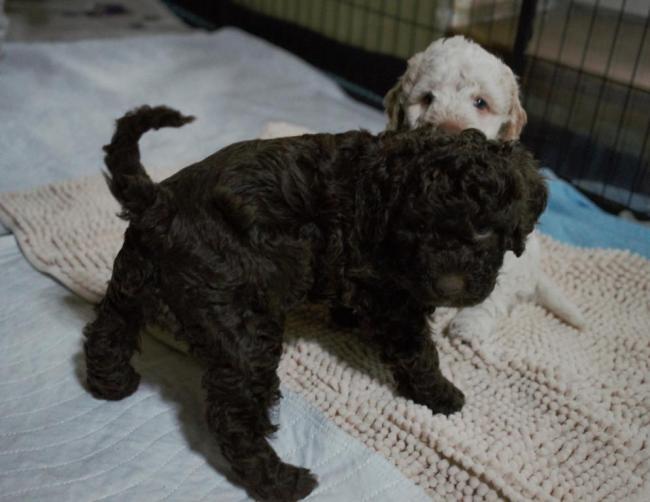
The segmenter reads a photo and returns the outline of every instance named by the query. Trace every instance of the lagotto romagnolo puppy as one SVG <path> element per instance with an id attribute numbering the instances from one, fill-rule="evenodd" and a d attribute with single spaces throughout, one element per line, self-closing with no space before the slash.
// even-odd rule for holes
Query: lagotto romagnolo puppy
<path id="1" fill-rule="evenodd" d="M 517 140 L 528 118 L 519 100 L 519 89 L 515 75 L 506 64 L 477 44 L 461 36 L 436 40 L 424 51 L 416 54 L 409 60 L 407 69 L 398 82 L 385 96 L 384 102 L 388 119 L 387 130 L 406 130 L 429 124 L 449 133 L 456 133 L 469 128 L 478 129 L 490 139 Z M 495 291 L 480 305 L 460 310 L 448 327 L 451 335 L 467 338 L 488 336 L 495 328 L 499 317 L 506 315 L 519 299 L 534 299 L 561 319 L 578 328 L 584 326 L 584 318 L 579 310 L 541 269 L 541 248 L 538 235 L 534 232 L 529 235 L 525 253 L 520 258 L 507 252 Z"/>
<path id="2" fill-rule="evenodd" d="M 398 393 L 439 413 L 449 414 L 461 409 L 465 396 L 440 373 L 437 352 L 427 328 L 427 316 L 438 306 L 464 306 L 478 303 L 491 293 L 506 250 L 522 254 L 526 238 L 546 204 L 546 186 L 531 155 L 522 146 L 489 141 L 477 130 L 453 136 L 436 133 L 430 128 L 374 136 L 362 131 L 243 142 L 231 145 L 159 183 L 152 182 L 140 162 L 138 139 L 149 129 L 183 125 L 192 119 L 166 107 L 142 107 L 120 118 L 111 143 L 105 147 L 108 185 L 129 224 L 104 298 L 97 307 L 97 318 L 84 329 L 88 387 L 97 398 L 120 399 L 136 391 L 140 378 L 130 363 L 142 326 L 165 310 L 173 315 L 177 338 L 188 343 L 191 351 L 206 363 L 202 382 L 207 396 L 206 420 L 223 453 L 248 492 L 258 499 L 288 501 L 306 496 L 317 484 L 309 470 L 283 463 L 266 440 L 276 429 L 268 412 L 280 397 L 277 369 L 282 350 L 283 328 L 286 312 L 305 302 L 323 302 L 352 309 L 394 376 Z"/>

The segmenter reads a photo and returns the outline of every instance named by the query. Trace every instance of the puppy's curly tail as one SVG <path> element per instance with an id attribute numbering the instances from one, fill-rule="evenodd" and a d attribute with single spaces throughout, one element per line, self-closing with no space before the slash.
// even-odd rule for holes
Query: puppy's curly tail
<path id="1" fill-rule="evenodd" d="M 143 106 L 129 112 L 117 120 L 116 129 L 110 144 L 103 147 L 106 154 L 104 160 L 109 173 L 105 174 L 110 191 L 123 207 L 123 217 L 129 219 L 140 214 L 154 202 L 156 197 L 157 186 L 151 179 L 140 162 L 140 154 L 138 143 L 141 136 L 149 130 L 164 127 L 179 127 L 195 119 L 194 117 L 181 115 L 178 111 L 164 106 L 151 107 Z"/>

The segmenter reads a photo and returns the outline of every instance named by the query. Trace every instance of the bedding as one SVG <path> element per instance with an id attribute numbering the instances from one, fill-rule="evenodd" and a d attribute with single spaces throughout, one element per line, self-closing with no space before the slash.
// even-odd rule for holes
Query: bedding
<path id="1" fill-rule="evenodd" d="M 150 133 L 141 143 L 145 164 L 161 176 L 232 141 L 258 135 L 269 118 L 293 121 L 315 130 L 339 130 L 361 126 L 379 131 L 384 124 L 381 115 L 347 100 L 333 84 L 295 58 L 237 31 L 224 30 L 214 35 L 197 35 L 96 43 L 41 45 L 8 44 L 7 51 L 12 68 L 0 77 L 0 111 L 10 111 L 8 124 L 0 124 L 1 160 L 8 177 L 0 181 L 0 191 L 23 191 L 0 196 L 0 217 L 14 234 L 0 237 L 2 339 L 0 345 L 0 499 L 15 500 L 243 500 L 246 496 L 226 480 L 228 475 L 203 426 L 197 368 L 191 359 L 148 337 L 137 365 L 145 380 L 139 391 L 123 402 L 106 403 L 92 399 L 82 388 L 81 327 L 90 317 L 90 305 L 79 298 L 96 299 L 101 292 L 124 224 L 112 215 L 117 208 L 97 174 L 101 165 L 99 146 L 111 136 L 114 113 L 144 102 L 169 104 L 198 117 L 198 122 L 179 130 Z M 500 325 L 495 340 L 468 344 L 444 337 L 444 327 L 454 312 L 442 308 L 433 320 L 432 331 L 440 348 L 443 371 L 465 391 L 469 401 L 462 413 L 446 418 L 393 395 L 387 374 L 372 353 L 344 332 L 330 330 L 320 310 L 307 309 L 292 318 L 281 373 L 285 397 L 278 411 L 280 430 L 274 444 L 283 457 L 314 469 L 322 481 L 312 500 L 412 500 L 454 498 L 533 500 L 647 500 L 650 472 L 648 445 L 650 390 L 645 374 L 650 353 L 649 261 L 628 251 L 576 248 L 545 237 L 545 269 L 583 307 L 590 328 L 578 333 L 533 304 L 520 304 Z M 54 62 L 51 86 L 24 78 L 33 70 L 24 60 Z M 55 98 L 78 78 L 80 92 L 63 102 Z M 28 102 L 21 111 L 14 103 L 28 89 L 41 109 Z M 28 261 L 62 283 L 66 288 L 31 269 L 16 247 L 16 238 Z M 544 217 L 553 224 L 572 216 L 549 213 Z M 185 377 L 180 385 L 165 376 L 171 369 Z M 190 67 L 196 76 L 188 93 Z M 108 69 L 96 54 L 107 54 Z M 48 183 L 64 177 L 75 177 L 68 182 Z M 128 60 L 120 68 L 118 51 Z M 85 113 L 90 123 L 81 130 Z"/>

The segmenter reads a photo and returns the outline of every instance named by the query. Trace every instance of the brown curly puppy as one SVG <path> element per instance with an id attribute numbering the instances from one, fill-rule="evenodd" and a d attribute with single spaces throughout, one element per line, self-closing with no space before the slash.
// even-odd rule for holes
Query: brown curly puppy
<path id="1" fill-rule="evenodd" d="M 145 131 L 166 126 L 178 127 L 192 119 L 166 107 L 142 107 L 119 119 L 111 144 L 105 147 L 109 186 L 130 223 L 104 299 L 97 307 L 98 318 L 86 327 L 87 382 L 94 395 L 107 399 L 120 399 L 136 391 L 140 378 L 130 364 L 144 322 L 159 315 L 161 307 L 172 312 L 179 329 L 176 335 L 206 362 L 207 421 L 224 454 L 250 494 L 264 500 L 294 501 L 312 492 L 317 480 L 308 470 L 283 463 L 265 439 L 275 430 L 268 412 L 280 397 L 277 369 L 282 350 L 283 325 L 287 311 L 304 302 L 317 301 L 350 308 L 364 323 L 393 373 L 399 393 L 440 413 L 450 414 L 462 408 L 464 395 L 440 373 L 436 349 L 427 328 L 427 316 L 438 306 L 466 306 L 483 300 L 492 290 L 506 250 L 522 253 L 525 240 L 546 204 L 546 187 L 531 156 L 520 145 L 491 142 L 475 130 L 455 136 L 438 136 L 430 129 L 375 135 L 358 131 L 236 143 L 158 183 L 153 183 L 140 163 L 137 141 Z"/>

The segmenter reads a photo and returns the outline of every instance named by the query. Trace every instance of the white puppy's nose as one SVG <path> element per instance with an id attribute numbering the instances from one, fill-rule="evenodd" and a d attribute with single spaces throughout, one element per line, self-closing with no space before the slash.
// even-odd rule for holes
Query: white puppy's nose
<path id="1" fill-rule="evenodd" d="M 438 125 L 439 129 L 450 134 L 457 134 L 466 129 L 462 125 L 452 121 L 444 121 Z"/>

